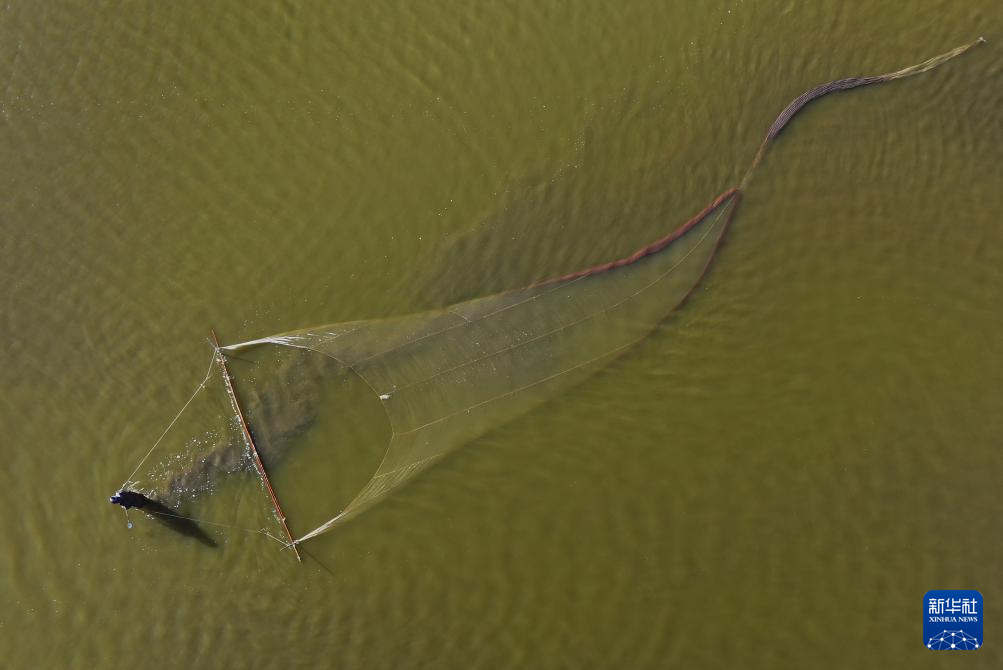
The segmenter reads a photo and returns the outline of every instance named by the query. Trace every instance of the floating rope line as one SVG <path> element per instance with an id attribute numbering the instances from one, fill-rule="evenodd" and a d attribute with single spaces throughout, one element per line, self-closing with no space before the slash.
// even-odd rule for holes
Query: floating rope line
<path id="1" fill-rule="evenodd" d="M 212 371 L 213 366 L 216 361 L 216 352 L 214 351 L 210 359 L 209 365 L 203 380 L 196 388 L 182 408 L 171 421 L 153 445 L 140 461 L 132 472 L 119 488 L 124 490 L 132 481 L 135 475 L 168 433 L 180 418 L 200 391 L 206 387 Z"/>

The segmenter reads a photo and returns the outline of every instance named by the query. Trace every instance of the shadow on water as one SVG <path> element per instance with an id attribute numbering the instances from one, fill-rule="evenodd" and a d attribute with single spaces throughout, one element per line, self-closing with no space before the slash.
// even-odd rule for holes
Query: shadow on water
<path id="1" fill-rule="evenodd" d="M 217 548 L 217 542 L 208 535 L 195 521 L 179 515 L 173 510 L 158 502 L 151 500 L 143 507 L 143 511 L 151 518 L 175 532 L 185 536 L 193 538 L 208 547 Z"/>
<path id="2" fill-rule="evenodd" d="M 194 520 L 183 516 L 160 502 L 137 492 L 123 489 L 110 498 L 110 503 L 121 506 L 127 511 L 131 509 L 140 509 L 151 518 L 179 534 L 196 539 L 203 545 L 216 548 L 217 544 Z"/>

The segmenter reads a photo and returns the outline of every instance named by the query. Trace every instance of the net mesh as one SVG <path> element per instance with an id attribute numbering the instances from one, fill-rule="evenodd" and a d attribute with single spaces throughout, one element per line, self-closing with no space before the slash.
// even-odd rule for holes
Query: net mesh
<path id="1" fill-rule="evenodd" d="M 521 289 L 459 303 L 443 309 L 408 317 L 340 324 L 296 332 L 228 347 L 230 351 L 267 343 L 300 348 L 323 354 L 358 375 L 382 401 L 392 432 L 384 458 L 371 479 L 339 515 L 300 539 L 307 539 L 363 511 L 436 460 L 489 429 L 527 411 L 576 384 L 645 335 L 686 299 L 706 270 L 724 234 L 739 196 L 735 190 L 726 192 L 676 232 L 624 260 Z"/>

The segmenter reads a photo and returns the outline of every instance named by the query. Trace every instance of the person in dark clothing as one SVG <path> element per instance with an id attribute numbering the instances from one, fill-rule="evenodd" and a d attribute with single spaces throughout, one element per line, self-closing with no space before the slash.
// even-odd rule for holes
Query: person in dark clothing
<path id="1" fill-rule="evenodd" d="M 147 505 L 153 502 L 143 494 L 136 492 L 122 489 L 108 499 L 110 502 L 121 506 L 126 510 L 134 508 L 138 509 L 142 509 Z"/>

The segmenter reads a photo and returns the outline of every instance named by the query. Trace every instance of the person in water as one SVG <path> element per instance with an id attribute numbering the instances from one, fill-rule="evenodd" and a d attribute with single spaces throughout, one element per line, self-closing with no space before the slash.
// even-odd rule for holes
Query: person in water
<path id="1" fill-rule="evenodd" d="M 110 502 L 121 506 L 127 510 L 132 508 L 141 509 L 148 505 L 153 505 L 155 501 L 152 501 L 143 494 L 125 489 L 122 489 L 108 499 Z"/>

